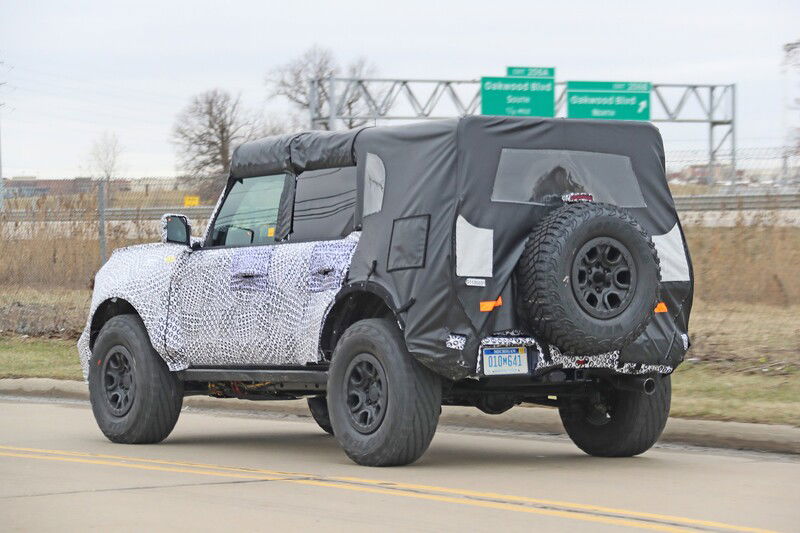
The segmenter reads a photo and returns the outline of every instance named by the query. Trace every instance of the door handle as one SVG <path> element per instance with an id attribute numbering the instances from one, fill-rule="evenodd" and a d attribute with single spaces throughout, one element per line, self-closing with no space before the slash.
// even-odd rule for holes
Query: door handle
<path id="1" fill-rule="evenodd" d="M 248 279 L 257 278 L 266 276 L 264 274 L 260 274 L 249 272 L 237 272 L 233 274 L 233 278 Z"/>

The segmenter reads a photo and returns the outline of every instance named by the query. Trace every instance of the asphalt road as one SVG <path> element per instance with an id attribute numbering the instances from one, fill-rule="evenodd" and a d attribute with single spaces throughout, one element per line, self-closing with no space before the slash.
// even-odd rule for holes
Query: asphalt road
<path id="1" fill-rule="evenodd" d="M 790 456 L 681 448 L 657 448 L 636 459 L 601 459 L 585 456 L 568 441 L 560 438 L 449 430 L 438 433 L 424 459 L 409 467 L 373 469 L 353 465 L 334 441 L 308 420 L 253 417 L 206 412 L 184 412 L 173 434 L 163 444 L 146 446 L 113 445 L 101 435 L 87 405 L 0 401 L 0 531 L 137 531 L 172 530 L 221 531 L 377 531 L 611 531 L 637 529 L 664 531 L 800 531 L 800 460 Z"/>

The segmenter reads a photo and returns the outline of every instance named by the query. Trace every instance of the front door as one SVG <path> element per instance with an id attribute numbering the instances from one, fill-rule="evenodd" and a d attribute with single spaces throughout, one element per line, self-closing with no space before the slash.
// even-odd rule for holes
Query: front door
<path id="1" fill-rule="evenodd" d="M 319 332 L 326 314 L 342 284 L 357 242 L 357 234 L 351 234 L 352 219 L 347 214 L 353 209 L 355 174 L 348 171 L 344 179 L 337 179 L 343 173 L 328 171 L 324 177 L 314 173 L 298 181 L 298 196 L 292 208 L 297 231 L 281 242 L 274 242 L 279 206 L 285 180 L 284 175 L 245 178 L 232 183 L 209 232 L 205 247 L 190 253 L 176 270 L 171 290 L 167 350 L 191 366 L 295 366 L 319 361 Z M 340 195 L 329 195 L 320 182 L 330 185 L 339 181 L 353 184 L 352 195 L 348 189 L 345 202 Z M 312 196 L 323 196 L 322 203 L 337 202 L 339 209 L 333 210 L 314 198 L 308 199 L 305 191 L 313 191 Z M 323 227 L 330 235 L 319 233 Z"/>
<path id="2" fill-rule="evenodd" d="M 192 366 L 279 364 L 281 357 L 274 349 L 279 345 L 280 327 L 271 320 L 276 306 L 280 305 L 279 288 L 270 276 L 272 256 L 278 246 L 274 238 L 280 200 L 285 180 L 282 174 L 241 179 L 231 184 L 209 232 L 209 238 L 204 247 L 191 253 L 175 271 L 171 292 L 167 349 Z"/>

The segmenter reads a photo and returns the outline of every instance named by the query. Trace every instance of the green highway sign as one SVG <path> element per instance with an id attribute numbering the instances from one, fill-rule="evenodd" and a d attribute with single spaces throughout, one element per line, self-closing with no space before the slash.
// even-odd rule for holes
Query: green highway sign
<path id="1" fill-rule="evenodd" d="M 555 78 L 555 67 L 507 67 L 506 75 L 514 77 L 524 77 L 547 78 Z"/>
<path id="2" fill-rule="evenodd" d="M 554 88 L 555 84 L 554 78 L 550 77 L 535 78 L 531 77 L 482 77 L 481 82 L 481 114 L 486 115 L 525 116 L 554 117 L 555 112 Z"/>
<path id="3" fill-rule="evenodd" d="M 568 81 L 566 90 L 567 108 L 567 117 L 581 119 L 640 120 L 650 120 L 650 93 L 652 84 L 648 82 L 608 82 Z"/>

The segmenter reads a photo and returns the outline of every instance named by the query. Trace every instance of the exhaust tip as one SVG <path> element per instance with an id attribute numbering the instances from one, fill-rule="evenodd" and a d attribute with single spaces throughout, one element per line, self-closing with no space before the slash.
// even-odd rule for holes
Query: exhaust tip
<path id="1" fill-rule="evenodd" d="M 656 387 L 656 383 L 655 379 L 651 378 L 646 378 L 643 383 L 643 391 L 648 395 L 652 395 L 655 391 Z"/>

